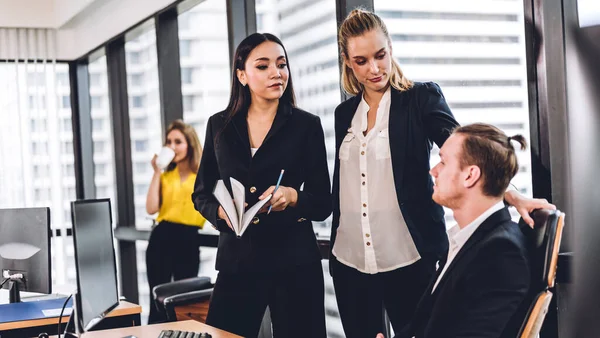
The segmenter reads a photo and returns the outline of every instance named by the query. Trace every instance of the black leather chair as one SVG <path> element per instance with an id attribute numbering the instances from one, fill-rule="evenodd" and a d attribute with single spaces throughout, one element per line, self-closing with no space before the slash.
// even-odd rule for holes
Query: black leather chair
<path id="1" fill-rule="evenodd" d="M 208 306 L 214 285 L 211 282 L 209 277 L 196 277 L 158 285 L 152 289 L 153 296 L 157 309 L 166 314 L 167 321 L 171 322 L 179 320 L 185 320 L 192 319 L 205 323 Z"/>
<path id="2" fill-rule="evenodd" d="M 527 302 L 524 306 L 524 313 L 520 313 L 520 318 L 524 318 L 518 337 L 521 338 L 534 338 L 538 336 L 553 295 L 549 289 L 553 288 L 555 284 L 558 256 L 564 225 L 564 213 L 557 210 L 551 210 L 541 209 L 535 211 L 531 214 L 535 224 L 533 228 L 529 227 L 522 219 L 519 223 L 521 229 L 527 237 L 530 245 L 531 257 L 532 284 Z"/>

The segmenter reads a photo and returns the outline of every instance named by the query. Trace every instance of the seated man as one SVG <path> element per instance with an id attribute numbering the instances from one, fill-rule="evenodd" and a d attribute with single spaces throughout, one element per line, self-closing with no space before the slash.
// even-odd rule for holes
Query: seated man
<path id="1" fill-rule="evenodd" d="M 508 210 L 503 203 L 503 195 L 519 167 L 511 141 L 518 142 L 524 150 L 527 144 L 521 135 L 508 137 L 494 126 L 483 124 L 473 124 L 457 128 L 440 150 L 441 162 L 430 171 L 435 180 L 433 199 L 437 203 L 452 209 L 457 225 L 448 231 L 450 246 L 446 262 L 439 267 L 436 276 L 423 296 L 412 321 L 398 336 L 404 338 L 414 337 L 418 338 L 499 337 L 516 338 L 522 319 L 514 316 L 528 293 L 530 282 L 529 258 L 525 238 L 518 225 L 512 221 Z"/>

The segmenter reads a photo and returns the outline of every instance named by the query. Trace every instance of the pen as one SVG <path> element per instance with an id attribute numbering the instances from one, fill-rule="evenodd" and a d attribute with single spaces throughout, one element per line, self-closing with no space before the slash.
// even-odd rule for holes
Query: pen
<path id="1" fill-rule="evenodd" d="M 279 187 L 284 173 L 284 169 L 282 169 L 280 173 L 279 177 L 274 190 L 272 194 L 273 195 L 274 195 L 276 191 L 277 191 Z M 272 207 L 272 203 L 269 207 L 267 214 L 267 215 L 270 214 Z"/>

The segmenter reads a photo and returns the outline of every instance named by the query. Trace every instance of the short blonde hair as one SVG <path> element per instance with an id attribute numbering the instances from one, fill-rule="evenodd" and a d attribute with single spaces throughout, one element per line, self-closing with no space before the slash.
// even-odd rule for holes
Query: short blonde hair
<path id="1" fill-rule="evenodd" d="M 382 19 L 374 13 L 363 9 L 353 9 L 341 25 L 338 34 L 339 48 L 342 54 L 344 60 L 348 60 L 348 39 L 355 37 L 360 36 L 373 30 L 380 30 L 386 37 L 391 46 L 391 40 L 386 26 Z M 350 67 L 344 64 L 342 72 L 342 87 L 348 94 L 355 95 L 362 91 L 364 87 L 358 80 Z M 406 78 L 396 60 L 392 58 L 392 71 L 390 77 L 390 85 L 394 88 L 400 91 L 405 91 L 409 89 L 413 86 L 413 82 Z"/>

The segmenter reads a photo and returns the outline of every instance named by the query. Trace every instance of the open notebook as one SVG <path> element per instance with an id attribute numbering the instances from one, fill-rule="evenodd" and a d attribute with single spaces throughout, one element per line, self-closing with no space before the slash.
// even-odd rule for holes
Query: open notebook
<path id="1" fill-rule="evenodd" d="M 259 201 L 244 212 L 245 196 L 245 187 L 238 181 L 230 176 L 231 187 L 232 185 L 233 199 L 231 196 L 223 180 L 218 180 L 214 189 L 213 194 L 221 205 L 226 213 L 237 236 L 241 237 L 249 225 L 253 218 L 264 205 L 271 199 L 272 195 L 268 195 L 265 199 Z"/>

